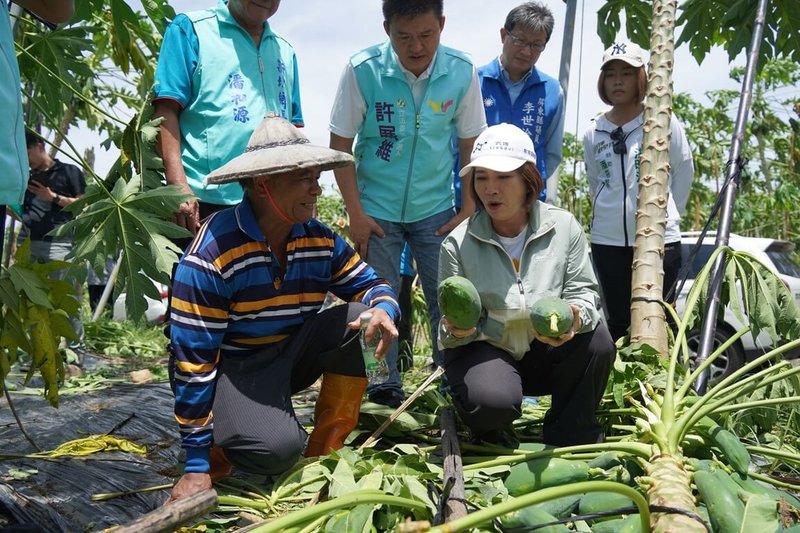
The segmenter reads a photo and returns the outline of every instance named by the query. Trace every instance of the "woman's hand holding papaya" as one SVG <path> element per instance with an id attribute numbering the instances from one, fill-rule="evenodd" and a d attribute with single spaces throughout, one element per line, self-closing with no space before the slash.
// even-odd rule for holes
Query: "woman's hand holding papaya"
<path id="1" fill-rule="evenodd" d="M 451 325 L 447 320 L 446 316 L 442 316 L 441 321 L 445 328 L 453 337 L 458 338 L 465 338 L 474 335 L 476 331 L 476 327 L 473 326 L 472 328 L 466 329 L 457 328 Z"/>
<path id="2" fill-rule="evenodd" d="M 573 304 L 569 304 L 573 314 L 573 322 L 569 330 L 563 334 L 557 337 L 544 336 L 539 334 L 534 327 L 534 337 L 539 341 L 553 347 L 559 347 L 573 338 L 577 331 L 581 329 L 582 325 L 582 321 L 580 317 L 580 308 Z"/>

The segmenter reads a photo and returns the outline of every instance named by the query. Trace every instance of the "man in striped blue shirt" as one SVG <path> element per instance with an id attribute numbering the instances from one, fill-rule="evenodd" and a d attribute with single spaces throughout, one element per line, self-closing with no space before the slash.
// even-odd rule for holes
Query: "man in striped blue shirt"
<path id="1" fill-rule="evenodd" d="M 357 423 L 361 401 L 367 382 L 358 336 L 359 314 L 370 307 L 374 314 L 366 336 L 381 335 L 377 356 L 382 356 L 397 336 L 395 322 L 400 318 L 397 297 L 387 282 L 379 277 L 339 235 L 313 218 L 316 201 L 321 192 L 318 182 L 321 170 L 352 164 L 352 156 L 327 148 L 312 146 L 300 131 L 278 115 L 268 115 L 255 131 L 245 153 L 209 175 L 207 181 L 213 184 L 239 181 L 244 189 L 243 202 L 209 217 L 181 259 L 174 276 L 170 308 L 172 385 L 175 393 L 175 415 L 179 423 L 186 456 L 185 473 L 173 489 L 171 501 L 211 488 L 212 480 L 230 473 L 231 464 L 254 473 L 277 474 L 295 464 L 305 449 L 306 456 L 321 455 L 338 448 Z M 312 385 L 322 375 L 322 388 L 315 406 L 314 429 L 308 440 L 292 409 L 291 395 Z M 347 302 L 320 312 L 328 290 Z"/>

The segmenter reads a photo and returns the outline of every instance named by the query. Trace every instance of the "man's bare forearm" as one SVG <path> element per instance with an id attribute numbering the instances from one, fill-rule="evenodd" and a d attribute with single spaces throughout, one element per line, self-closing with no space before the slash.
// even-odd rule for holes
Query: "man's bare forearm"
<path id="1" fill-rule="evenodd" d="M 358 192 L 356 171 L 354 166 L 350 165 L 345 167 L 341 167 L 334 170 L 334 175 L 344 202 L 349 214 L 360 214 L 363 210 L 360 201 L 360 197 Z M 353 139 L 344 138 L 331 133 L 330 140 L 330 148 L 352 154 L 352 149 Z"/>
<path id="2" fill-rule="evenodd" d="M 461 197 L 461 214 L 469 215 L 475 211 L 475 202 L 472 193 L 472 173 L 469 173 L 462 178 Z M 477 137 L 470 138 L 459 138 L 459 157 L 461 168 L 469 164 L 474 143 Z"/>
<path id="3" fill-rule="evenodd" d="M 168 184 L 180 186 L 190 192 L 180 153 L 180 131 L 179 118 L 180 108 L 177 102 L 166 100 L 157 100 L 154 104 L 154 117 L 164 117 L 161 127 L 157 147 L 163 159 L 165 176 Z"/>

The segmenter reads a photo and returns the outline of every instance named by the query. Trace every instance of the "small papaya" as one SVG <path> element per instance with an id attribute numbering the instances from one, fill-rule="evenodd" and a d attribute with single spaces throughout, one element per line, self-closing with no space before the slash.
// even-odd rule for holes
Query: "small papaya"
<path id="1" fill-rule="evenodd" d="M 573 314 L 572 309 L 568 303 L 561 298 L 553 297 L 547 297 L 539 300 L 534 303 L 531 309 L 530 315 L 532 324 L 537 333 L 543 336 L 553 337 L 557 337 L 569 331 L 573 322 Z"/>
<path id="2" fill-rule="evenodd" d="M 513 529 L 529 530 L 534 527 L 537 532 L 550 533 L 569 533 L 570 529 L 565 524 L 551 524 L 558 521 L 556 517 L 534 506 L 521 509 L 502 518 L 500 523 L 506 528 Z M 542 527 L 544 523 L 552 525 Z"/>
<path id="3" fill-rule="evenodd" d="M 624 518 L 620 518 L 592 524 L 591 529 L 592 533 L 642 533 L 641 520 L 637 513 L 637 515 L 630 515 Z"/>
<path id="4" fill-rule="evenodd" d="M 631 499 L 618 493 L 608 492 L 590 492 L 581 498 L 578 511 L 580 515 L 623 509 L 629 509 L 635 505 Z M 621 514 L 631 514 L 631 510 L 626 512 Z"/>
<path id="5" fill-rule="evenodd" d="M 728 489 L 730 488 L 711 472 L 701 470 L 694 473 L 694 482 L 703 501 L 708 511 L 713 531 L 721 533 L 738 533 L 743 520 L 744 512 L 744 505 L 735 492 Z"/>
<path id="6" fill-rule="evenodd" d="M 476 326 L 480 317 L 482 308 L 480 296 L 477 290 L 470 280 L 460 276 L 454 275 L 443 280 L 438 287 L 438 298 L 441 314 L 446 317 L 448 322 L 453 326 L 460 329 L 469 329 Z"/>
<path id="7" fill-rule="evenodd" d="M 579 460 L 570 460 L 554 457 L 544 457 L 530 460 L 526 462 L 516 464 L 511 467 L 508 475 L 503 482 L 510 495 L 515 497 L 544 488 L 588 480 L 591 472 L 587 463 Z"/>
<path id="8" fill-rule="evenodd" d="M 544 511 L 552 515 L 557 518 L 564 518 L 569 516 L 577 510 L 582 494 L 572 494 L 564 497 L 557 498 L 536 504 L 533 507 Z"/>
<path id="9" fill-rule="evenodd" d="M 747 474 L 751 459 L 749 452 L 739 438 L 734 434 L 723 428 L 714 420 L 707 416 L 701 419 L 696 425 L 697 430 L 703 435 L 710 437 L 713 442 L 720 450 L 731 467 L 739 474 Z"/>

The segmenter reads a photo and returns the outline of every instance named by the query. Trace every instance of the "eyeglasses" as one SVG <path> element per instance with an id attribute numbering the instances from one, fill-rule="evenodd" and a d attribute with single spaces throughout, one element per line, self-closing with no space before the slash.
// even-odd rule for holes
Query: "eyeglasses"
<path id="1" fill-rule="evenodd" d="M 625 135 L 621 127 L 619 127 L 614 130 L 610 132 L 610 137 L 613 142 L 613 150 L 615 154 L 627 154 L 627 148 L 625 142 Z"/>
<path id="2" fill-rule="evenodd" d="M 519 37 L 510 32 L 506 33 L 514 46 L 520 48 L 528 48 L 532 51 L 536 52 L 540 52 L 544 50 L 546 46 L 546 43 L 538 42 L 530 42 Z"/>

